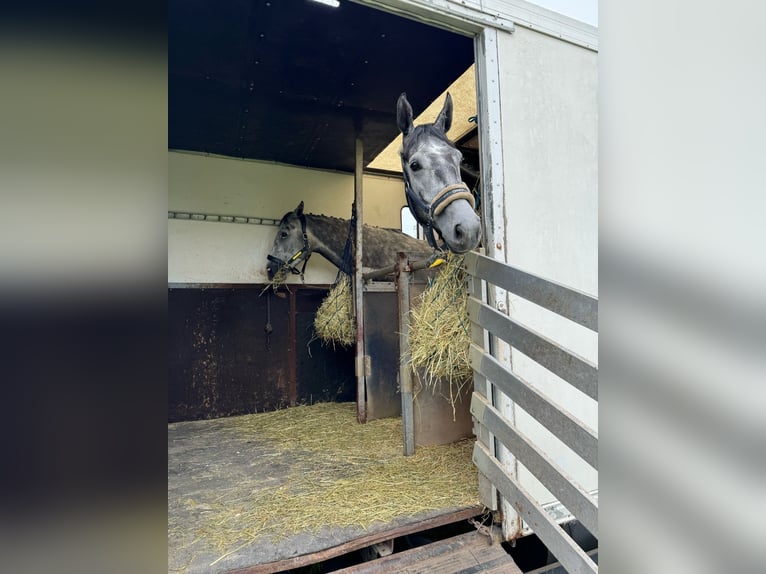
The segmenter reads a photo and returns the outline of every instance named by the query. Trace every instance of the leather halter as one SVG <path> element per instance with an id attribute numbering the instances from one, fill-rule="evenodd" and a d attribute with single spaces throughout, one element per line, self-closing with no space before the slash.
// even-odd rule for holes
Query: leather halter
<path id="1" fill-rule="evenodd" d="M 408 206 L 418 223 L 424 227 L 426 240 L 433 249 L 442 249 L 446 245 L 444 241 L 441 248 L 437 247 L 434 230 L 441 234 L 441 230 L 435 225 L 435 217 L 442 213 L 447 206 L 458 199 L 466 199 L 475 210 L 475 200 L 467 185 L 463 182 L 446 186 L 440 190 L 429 204 L 416 195 L 412 189 L 404 160 L 402 156 L 402 171 L 405 184 L 405 194 Z"/>
<path id="2" fill-rule="evenodd" d="M 279 270 L 286 268 L 292 273 L 299 275 L 303 279 L 306 266 L 312 252 L 310 247 L 306 230 L 306 218 L 304 214 L 299 215 L 301 226 L 303 244 L 301 248 L 293 254 L 289 260 L 285 261 L 269 254 L 266 259 L 279 265 Z M 294 265 L 301 261 L 304 262 L 300 271 Z"/>

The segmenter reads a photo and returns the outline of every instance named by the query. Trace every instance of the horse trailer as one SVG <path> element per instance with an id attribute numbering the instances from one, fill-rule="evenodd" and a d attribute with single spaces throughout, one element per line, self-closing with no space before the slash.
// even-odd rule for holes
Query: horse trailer
<path id="1" fill-rule="evenodd" d="M 522 0 L 340 0 L 335 7 L 309 0 L 223 4 L 173 1 L 169 5 L 168 299 L 170 328 L 168 439 L 169 572 L 392 571 L 504 572 L 541 571 L 597 572 L 598 508 L 598 200 L 597 29 Z M 409 347 L 407 318 L 442 269 L 427 242 L 402 243 L 385 270 L 361 258 L 383 241 L 364 237 L 364 225 L 399 230 L 409 226 L 396 99 L 405 91 L 418 125 L 436 121 L 449 93 L 454 106 L 446 135 L 462 154 L 463 198 L 469 196 L 481 221 L 481 246 L 461 256 L 469 386 L 452 404 L 426 392 L 406 360 Z M 308 230 L 293 253 L 267 259 L 285 217 L 303 211 L 334 220 L 334 242 L 345 247 L 342 264 L 318 253 L 304 263 Z M 330 346 L 317 340 L 314 324 L 319 307 L 346 270 L 352 289 L 354 343 Z M 281 286 L 273 285 L 273 262 L 296 264 Z"/>

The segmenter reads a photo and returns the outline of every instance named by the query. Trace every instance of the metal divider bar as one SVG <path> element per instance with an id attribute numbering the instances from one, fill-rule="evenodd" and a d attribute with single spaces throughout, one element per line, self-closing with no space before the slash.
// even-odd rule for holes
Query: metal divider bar
<path id="1" fill-rule="evenodd" d="M 596 401 L 598 393 L 598 372 L 595 365 L 522 324 L 474 298 L 469 298 L 467 309 L 469 318 L 506 342 Z"/>
<path id="2" fill-rule="evenodd" d="M 494 358 L 487 354 L 478 346 L 472 345 L 469 355 L 469 361 L 473 369 L 488 379 L 512 400 L 532 416 L 594 468 L 598 469 L 598 439 L 596 433 L 575 417 L 553 404 L 547 396 L 515 374 L 508 370 Z"/>
<path id="3" fill-rule="evenodd" d="M 534 498 L 514 479 L 507 474 L 496 459 L 492 456 L 481 443 L 476 442 L 474 446 L 473 461 L 482 473 L 486 475 L 529 525 L 550 551 L 561 563 L 566 569 L 569 574 L 594 574 L 598 572 L 598 567 L 593 561 L 542 508 L 538 506 Z"/>
<path id="4" fill-rule="evenodd" d="M 474 394 L 471 404 L 471 413 L 478 421 L 496 435 L 514 454 L 521 463 L 574 515 L 594 536 L 598 537 L 598 507 L 596 502 L 584 488 L 573 480 L 557 463 L 550 458 L 526 437 L 505 421 L 500 412 L 490 405 L 480 395 Z"/>

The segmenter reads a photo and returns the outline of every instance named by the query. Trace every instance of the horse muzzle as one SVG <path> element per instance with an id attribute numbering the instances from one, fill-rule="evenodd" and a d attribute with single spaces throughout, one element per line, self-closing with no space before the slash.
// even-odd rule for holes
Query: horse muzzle
<path id="1" fill-rule="evenodd" d="M 280 259 L 271 255 L 267 255 L 268 264 L 267 264 L 266 268 L 268 279 L 271 281 L 276 276 L 279 271 L 288 266 L 287 262 Z"/>
<path id="2" fill-rule="evenodd" d="M 442 204 L 443 208 L 437 214 L 435 209 L 434 223 L 447 247 L 454 253 L 461 254 L 475 249 L 481 241 L 481 220 L 474 210 L 472 201 L 456 201 L 465 198 L 452 196 L 456 198 L 447 205 Z"/>

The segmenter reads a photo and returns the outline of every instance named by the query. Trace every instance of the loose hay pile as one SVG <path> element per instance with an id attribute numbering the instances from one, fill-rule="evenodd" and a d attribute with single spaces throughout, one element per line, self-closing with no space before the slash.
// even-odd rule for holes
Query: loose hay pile
<path id="1" fill-rule="evenodd" d="M 472 441 L 468 440 L 449 445 L 419 448 L 413 457 L 402 456 L 401 421 L 398 417 L 357 424 L 354 403 L 323 403 L 310 406 L 300 406 L 273 412 L 216 420 L 216 437 L 225 445 L 237 444 L 236 450 L 247 449 L 254 455 L 252 475 L 244 480 L 229 480 L 230 488 L 196 489 L 174 502 L 168 517 L 170 555 L 184 546 L 193 554 L 216 556 L 215 563 L 261 538 L 266 543 L 272 543 L 292 534 L 318 531 L 323 528 L 356 526 L 365 529 L 374 524 L 427 511 L 451 509 L 479 504 L 476 473 L 471 461 Z M 204 465 L 202 480 L 220 484 L 213 475 L 226 472 L 227 465 L 218 466 Z"/>
<path id="2" fill-rule="evenodd" d="M 341 274 L 341 278 L 329 292 L 316 312 L 314 326 L 317 337 L 335 347 L 335 343 L 345 346 L 353 345 L 356 339 L 356 332 L 353 314 L 351 282 L 350 277 L 345 274 Z"/>
<path id="3" fill-rule="evenodd" d="M 442 394 L 454 408 L 462 392 L 472 379 L 472 371 L 467 360 L 471 340 L 470 329 L 466 308 L 467 296 L 463 266 L 463 257 L 451 254 L 432 282 L 421 295 L 418 303 L 410 312 L 409 336 L 410 352 L 410 363 L 416 370 L 421 369 L 425 376 L 421 382 L 430 392 Z M 443 381 L 449 389 L 443 389 Z"/>

